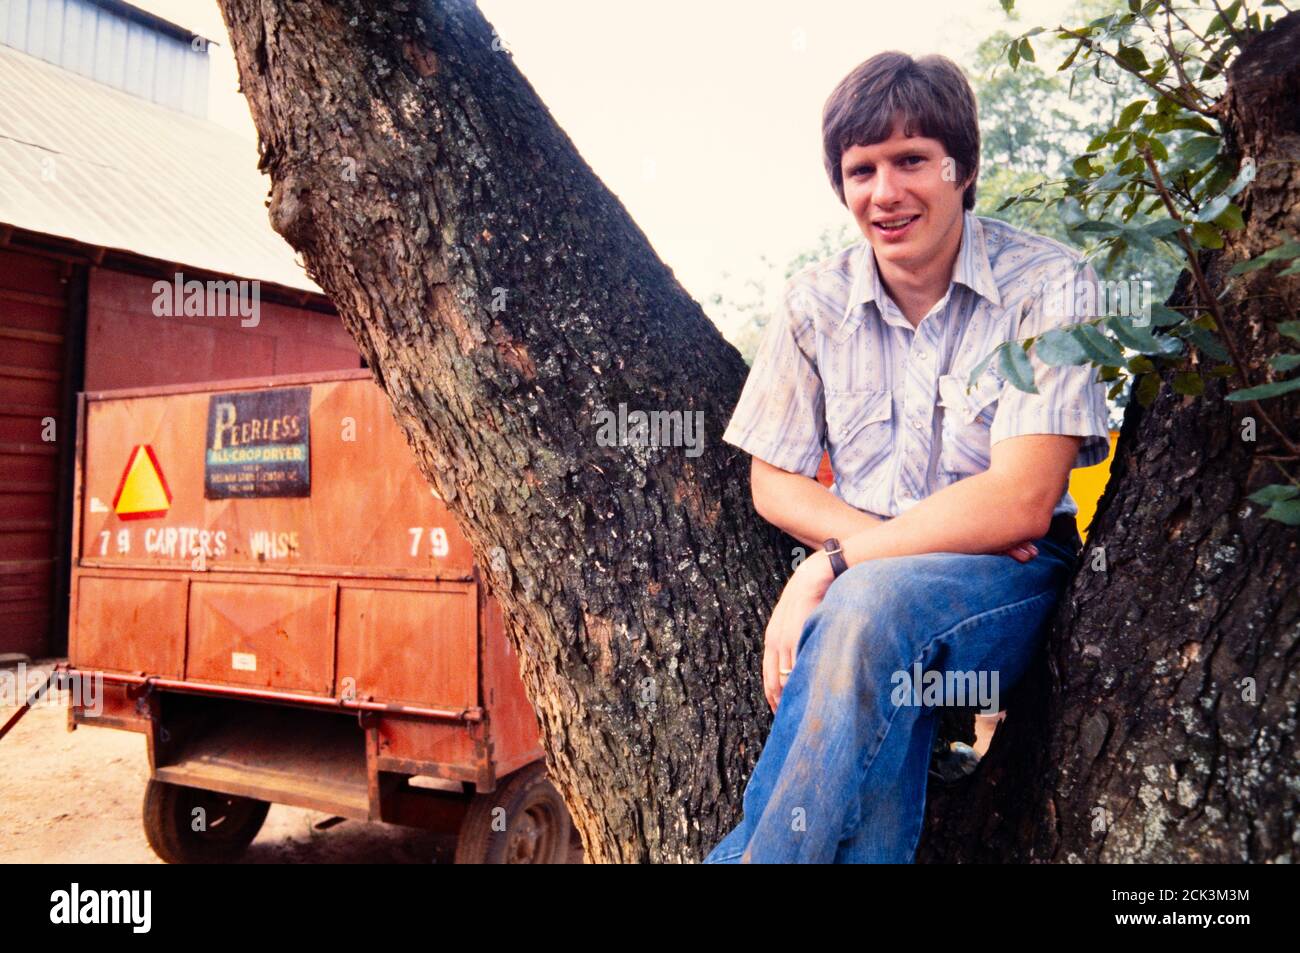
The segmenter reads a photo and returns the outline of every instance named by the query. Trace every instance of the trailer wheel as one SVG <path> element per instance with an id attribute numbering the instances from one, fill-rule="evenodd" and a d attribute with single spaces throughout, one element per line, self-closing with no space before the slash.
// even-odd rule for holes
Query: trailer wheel
<path id="1" fill-rule="evenodd" d="M 526 766 L 508 777 L 495 791 L 487 794 L 476 794 L 471 801 L 460 830 L 455 857 L 456 864 L 561 864 L 567 861 L 571 828 L 571 820 L 565 803 L 548 779 L 544 762 L 539 761 Z"/>
<path id="2" fill-rule="evenodd" d="M 143 812 L 144 829 L 151 848 L 165 862 L 175 864 L 231 862 L 239 857 L 256 836 L 266 817 L 270 806 L 269 802 L 150 779 L 146 788 Z M 194 822 L 197 817 L 203 817 L 205 830 L 194 830 Z"/>

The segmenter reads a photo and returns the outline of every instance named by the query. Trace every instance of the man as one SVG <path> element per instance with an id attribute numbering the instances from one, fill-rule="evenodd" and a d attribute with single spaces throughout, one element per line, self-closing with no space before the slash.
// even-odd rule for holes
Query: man
<path id="1" fill-rule="evenodd" d="M 968 390 L 969 373 L 1002 341 L 1022 339 L 1088 316 L 1065 317 L 1059 290 L 1097 277 L 1068 246 L 973 214 L 980 142 L 975 98 L 961 70 L 946 58 L 887 52 L 860 64 L 832 93 L 823 112 L 824 161 L 833 186 L 866 240 L 796 274 L 763 340 L 724 440 L 750 453 L 753 503 L 761 516 L 818 551 L 798 565 L 773 611 L 765 636 L 764 685 L 775 723 L 743 797 L 744 820 L 713 849 L 705 862 L 911 862 L 921 830 L 929 759 L 938 719 L 932 704 L 916 704 L 916 673 L 975 674 L 1003 691 L 1020 678 L 1036 650 L 1081 546 L 1074 521 L 1077 508 L 1066 490 L 1070 469 L 1100 463 L 1109 451 L 1104 390 L 1092 367 L 1048 367 L 1031 352 L 1036 394 L 1006 382 L 994 360 Z M 814 480 L 824 447 L 829 450 L 836 483 L 830 491 Z"/>

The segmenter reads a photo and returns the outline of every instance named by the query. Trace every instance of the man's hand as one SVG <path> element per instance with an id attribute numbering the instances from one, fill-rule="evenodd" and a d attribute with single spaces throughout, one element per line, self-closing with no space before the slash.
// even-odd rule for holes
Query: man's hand
<path id="1" fill-rule="evenodd" d="M 785 587 L 773 611 L 766 630 L 763 672 L 765 696 L 771 709 L 775 712 L 786 681 L 795 664 L 797 647 L 805 622 L 821 602 L 835 577 L 827 554 L 820 549 L 801 563 Z M 1037 557 L 1038 549 L 1027 541 L 1003 552 L 1023 563 Z"/>
<path id="2" fill-rule="evenodd" d="M 1025 541 L 1009 548 L 1001 553 L 1012 557 L 1022 563 L 1026 563 L 1038 555 L 1039 552 L 1036 546 L 1030 541 Z"/>
<path id="3" fill-rule="evenodd" d="M 797 646 L 805 622 L 824 597 L 825 593 L 835 578 L 829 557 L 824 551 L 818 551 L 801 563 L 785 587 L 769 621 L 766 631 L 763 664 L 764 691 L 770 708 L 775 712 L 788 674 L 794 667 Z"/>

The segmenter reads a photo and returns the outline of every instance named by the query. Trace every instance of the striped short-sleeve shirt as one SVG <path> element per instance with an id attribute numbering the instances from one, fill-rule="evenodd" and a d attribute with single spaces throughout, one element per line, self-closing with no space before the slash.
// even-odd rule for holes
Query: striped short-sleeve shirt
<path id="1" fill-rule="evenodd" d="M 991 445 L 1025 433 L 1083 436 L 1074 467 L 1090 466 L 1105 460 L 1109 447 L 1105 384 L 1097 380 L 1095 366 L 1047 366 L 1030 351 L 1037 394 L 1022 392 L 1004 378 L 993 360 L 967 393 L 968 374 L 999 344 L 1096 316 L 1047 305 L 1044 291 L 1098 279 L 1076 251 L 1054 240 L 965 211 L 959 250 L 947 292 L 914 328 L 884 290 L 866 239 L 800 271 L 786 284 L 781 310 L 770 320 L 723 440 L 779 468 L 813 477 L 826 450 L 835 476 L 832 492 L 854 507 L 881 517 L 895 517 L 938 489 L 989 468 Z M 1054 507 L 1054 514 L 1078 512 L 1067 490 Z"/>

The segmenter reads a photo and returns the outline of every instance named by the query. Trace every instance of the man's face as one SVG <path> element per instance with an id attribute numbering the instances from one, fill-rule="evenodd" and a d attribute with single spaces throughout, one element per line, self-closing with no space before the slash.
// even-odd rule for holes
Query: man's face
<path id="1" fill-rule="evenodd" d="M 970 181 L 956 182 L 956 162 L 946 159 L 945 147 L 938 139 L 904 136 L 902 123 L 896 122 L 889 139 L 872 145 L 855 145 L 844 151 L 840 162 L 846 203 L 872 247 L 877 261 L 883 261 L 905 270 L 917 270 L 944 250 L 955 228 L 960 235 L 963 190 Z M 891 230 L 882 226 L 903 220 L 903 226 Z"/>

